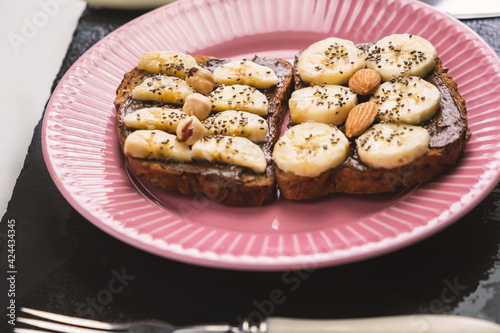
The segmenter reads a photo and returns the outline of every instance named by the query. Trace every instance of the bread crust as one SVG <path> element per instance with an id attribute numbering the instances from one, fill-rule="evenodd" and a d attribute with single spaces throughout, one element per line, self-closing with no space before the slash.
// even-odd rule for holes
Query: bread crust
<path id="1" fill-rule="evenodd" d="M 226 165 L 204 161 L 196 161 L 192 163 L 182 163 L 140 159 L 125 155 L 128 165 L 134 174 L 141 180 L 171 191 L 175 191 L 188 195 L 201 192 L 211 199 L 224 204 L 239 206 L 259 206 L 270 202 L 276 199 L 277 195 L 275 172 L 271 159 L 271 152 L 279 136 L 284 114 L 287 107 L 287 102 L 293 88 L 293 80 L 292 65 L 283 59 L 276 59 L 254 58 L 253 60 L 264 64 L 272 62 L 278 69 L 278 75 L 280 82 L 277 87 L 263 91 L 269 99 L 269 114 L 267 118 L 269 128 L 267 140 L 262 146 L 268 161 L 268 166 L 265 173 L 259 174 L 249 169 L 243 167 Z M 124 125 L 123 119 L 126 114 L 141 107 L 160 105 L 153 102 L 144 103 L 133 101 L 130 97 L 132 89 L 152 73 L 135 68 L 124 75 L 124 79 L 116 90 L 115 108 L 117 112 L 117 129 L 122 152 L 125 140 L 131 130 Z M 199 66 L 211 69 L 226 61 L 203 55 L 194 56 Z"/>
<path id="2" fill-rule="evenodd" d="M 290 200 L 303 200 L 316 198 L 333 193 L 370 194 L 394 191 L 401 187 L 407 187 L 419 183 L 432 180 L 456 164 L 465 149 L 466 142 L 470 139 L 470 131 L 467 125 L 467 113 L 465 103 L 458 91 L 456 83 L 448 73 L 438 58 L 435 68 L 425 79 L 436 84 L 441 94 L 441 107 L 434 118 L 422 125 L 429 131 L 431 138 L 430 150 L 425 156 L 406 165 L 392 169 L 372 168 L 365 165 L 358 158 L 355 149 L 355 140 L 351 139 L 351 153 L 347 160 L 338 167 L 328 170 L 316 177 L 308 177 L 298 176 L 280 169 L 276 165 L 276 174 L 280 195 Z M 300 89 L 307 86 L 300 78 L 297 71 L 296 61 L 294 67 L 294 81 L 295 89 Z M 340 129 L 344 131 L 342 125 Z"/>

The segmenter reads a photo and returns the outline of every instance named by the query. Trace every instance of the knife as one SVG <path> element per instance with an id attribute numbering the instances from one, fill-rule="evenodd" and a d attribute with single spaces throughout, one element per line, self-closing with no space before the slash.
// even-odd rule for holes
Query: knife
<path id="1" fill-rule="evenodd" d="M 484 18 L 500 16 L 500 0 L 421 0 L 421 1 L 430 5 L 441 11 L 445 12 L 454 17 L 460 19 Z M 89 4 L 112 9 L 139 10 L 149 10 L 175 1 L 177 0 L 85 0 Z"/>
<path id="2" fill-rule="evenodd" d="M 260 329 L 260 333 L 362 333 L 430 333 L 500 333 L 500 325 L 479 319 L 467 317 L 446 315 L 404 315 L 402 316 L 396 316 L 375 318 L 353 319 L 325 320 L 301 319 L 275 318 L 269 318 L 265 323 L 265 327 Z"/>
<path id="3" fill-rule="evenodd" d="M 420 0 L 423 2 L 433 6 L 437 9 L 446 13 L 458 19 L 490 18 L 500 16 L 500 1 L 496 0 Z"/>
<path id="4" fill-rule="evenodd" d="M 233 327 L 226 325 L 197 326 L 177 329 L 172 332 L 161 332 L 164 333 L 500 333 L 500 325 L 489 321 L 468 317 L 448 315 L 401 315 L 384 317 L 353 319 L 297 319 L 274 317 L 268 318 L 258 326 L 251 326 L 245 321 L 241 327 Z"/>

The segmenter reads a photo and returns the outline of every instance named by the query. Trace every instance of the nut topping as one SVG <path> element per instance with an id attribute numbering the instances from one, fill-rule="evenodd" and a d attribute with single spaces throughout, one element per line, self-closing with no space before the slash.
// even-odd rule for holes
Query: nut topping
<path id="1" fill-rule="evenodd" d="M 194 116 L 189 117 L 184 119 L 180 121 L 176 131 L 177 136 L 179 140 L 189 145 L 193 145 L 197 141 L 201 139 L 205 136 L 205 128 L 198 118 Z"/>
<path id="2" fill-rule="evenodd" d="M 346 137 L 350 138 L 358 136 L 371 126 L 372 122 L 373 123 L 378 112 L 378 106 L 373 102 L 365 102 L 358 105 L 349 112 L 347 119 L 345 123 L 346 133 Z"/>
<path id="3" fill-rule="evenodd" d="M 211 103 L 209 98 L 199 93 L 194 93 L 187 96 L 185 102 L 183 106 L 182 111 L 190 116 L 196 116 L 199 120 L 203 120 L 207 118 L 211 111 L 212 107 Z"/>
<path id="4" fill-rule="evenodd" d="M 209 70 L 199 67 L 191 67 L 189 71 L 185 80 L 190 85 L 199 93 L 206 94 L 210 92 L 214 89 L 216 84 L 215 79 L 213 75 Z"/>
<path id="5" fill-rule="evenodd" d="M 380 74 L 376 71 L 372 69 L 361 69 L 356 72 L 349 80 L 349 88 L 359 95 L 367 95 L 371 94 L 376 91 L 379 86 L 381 82 L 381 78 Z"/>

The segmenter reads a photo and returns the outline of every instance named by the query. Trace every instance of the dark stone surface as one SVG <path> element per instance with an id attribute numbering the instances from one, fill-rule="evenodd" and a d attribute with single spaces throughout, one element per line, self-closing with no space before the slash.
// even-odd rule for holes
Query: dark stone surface
<path id="1" fill-rule="evenodd" d="M 0 265 L 1 318 L 0 331 L 11 331 L 6 321 L 6 271 L 8 221 L 15 220 L 16 260 L 16 307 L 29 307 L 101 320 L 119 321 L 146 318 L 157 318 L 178 325 L 213 322 L 229 322 L 236 325 L 245 316 L 255 320 L 261 313 L 278 316 L 322 318 L 360 317 L 423 313 L 450 313 L 484 318 L 500 322 L 500 262 L 499 255 L 500 233 L 500 186 L 496 187 L 475 209 L 447 229 L 417 244 L 393 253 L 361 262 L 310 271 L 262 272 L 248 272 L 213 269 L 189 265 L 158 257 L 129 246 L 104 233 L 86 220 L 69 205 L 54 185 L 43 161 L 40 122 L 35 129 L 33 139 L 6 213 L 0 225 L 1 244 Z M 54 87 L 73 62 L 92 45 L 110 32 L 142 13 L 138 12 L 119 12 L 87 7 L 81 18 Z M 499 53 L 500 49 L 499 33 L 500 19 L 466 20 L 467 25 L 476 31 Z M 271 304 L 269 295 L 278 289 L 282 294 L 277 304 Z M 127 277 L 121 283 L 117 274 Z"/>

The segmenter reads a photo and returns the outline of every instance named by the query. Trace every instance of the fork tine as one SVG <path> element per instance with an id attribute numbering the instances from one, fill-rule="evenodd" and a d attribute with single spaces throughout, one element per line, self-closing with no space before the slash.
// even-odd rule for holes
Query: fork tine
<path id="1" fill-rule="evenodd" d="M 100 333 L 111 332 L 113 331 L 98 330 L 80 327 L 67 325 L 51 322 L 34 319 L 31 319 L 19 317 L 17 320 L 19 322 L 38 327 L 58 332 L 69 333 Z"/>
<path id="2" fill-rule="evenodd" d="M 18 328 L 14 328 L 13 332 L 16 333 L 48 333 L 47 331 L 43 331 L 31 329 Z"/>
<path id="3" fill-rule="evenodd" d="M 92 320 L 73 317 L 57 314 L 52 313 L 44 311 L 38 310 L 22 307 L 20 311 L 39 317 L 63 323 L 68 324 L 90 328 L 109 330 L 123 330 L 127 329 L 131 326 L 126 323 L 118 324 L 108 323 Z"/>

